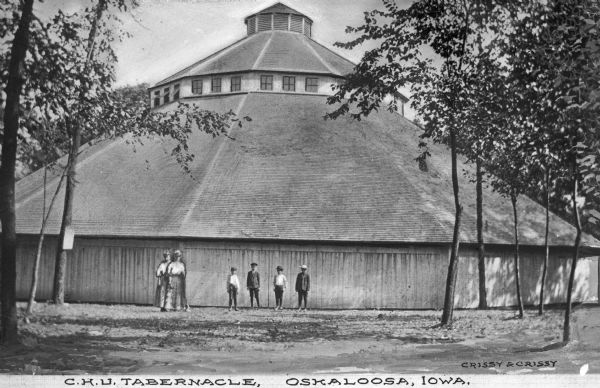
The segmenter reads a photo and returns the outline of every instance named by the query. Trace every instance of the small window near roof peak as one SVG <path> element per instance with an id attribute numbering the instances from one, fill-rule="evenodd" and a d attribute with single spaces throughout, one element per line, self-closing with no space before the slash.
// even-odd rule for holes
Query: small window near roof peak
<path id="1" fill-rule="evenodd" d="M 165 104 L 170 102 L 170 91 L 169 87 L 165 88 L 164 89 L 164 93 L 163 100 Z"/>
<path id="2" fill-rule="evenodd" d="M 160 90 L 155 90 L 154 93 L 154 99 L 153 103 L 154 107 L 158 107 L 160 104 Z"/>
<path id="3" fill-rule="evenodd" d="M 316 93 L 318 92 L 319 80 L 317 77 L 307 77 L 305 81 L 305 91 L 308 92 L 312 93 Z"/>
<path id="4" fill-rule="evenodd" d="M 222 92 L 221 91 L 221 78 L 219 77 L 215 77 L 211 79 L 211 92 L 216 93 Z"/>
<path id="5" fill-rule="evenodd" d="M 247 31 L 248 35 L 253 34 L 256 32 L 256 21 L 254 17 L 247 19 Z"/>
<path id="6" fill-rule="evenodd" d="M 260 82 L 260 90 L 273 90 L 273 76 L 271 75 L 261 75 Z"/>
<path id="7" fill-rule="evenodd" d="M 293 76 L 283 76 L 283 90 L 286 91 L 295 91 L 295 77 Z"/>
<path id="8" fill-rule="evenodd" d="M 203 92 L 203 80 L 201 79 L 196 79 L 192 80 L 192 94 L 199 95 L 201 95 Z"/>
<path id="9" fill-rule="evenodd" d="M 241 89 L 241 76 L 232 76 L 231 79 L 230 91 L 233 92 L 242 90 Z"/>

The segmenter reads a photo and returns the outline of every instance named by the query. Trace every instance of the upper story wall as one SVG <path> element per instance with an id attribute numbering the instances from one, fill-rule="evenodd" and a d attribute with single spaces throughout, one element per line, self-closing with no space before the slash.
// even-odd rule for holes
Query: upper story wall
<path id="1" fill-rule="evenodd" d="M 329 95 L 333 94 L 332 85 L 337 84 L 342 78 L 315 74 L 260 72 L 251 72 L 228 74 L 219 74 L 185 78 L 174 81 L 169 84 L 156 87 L 150 89 L 151 107 L 155 108 L 183 98 L 225 95 L 233 93 L 264 92 L 276 93 Z"/>

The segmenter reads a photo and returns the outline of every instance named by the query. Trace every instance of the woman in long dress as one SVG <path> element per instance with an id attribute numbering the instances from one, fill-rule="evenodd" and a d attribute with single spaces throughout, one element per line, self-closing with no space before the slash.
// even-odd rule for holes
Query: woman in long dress
<path id="1" fill-rule="evenodd" d="M 173 255 L 174 257 L 172 262 L 167 267 L 168 284 L 165 307 L 168 310 L 173 310 L 177 311 L 182 310 L 187 310 L 187 303 L 185 291 L 186 268 L 182 261 L 181 252 L 177 249 Z"/>
<path id="2" fill-rule="evenodd" d="M 155 294 L 154 305 L 156 307 L 160 307 L 161 311 L 166 311 L 165 306 L 165 301 L 167 290 L 168 283 L 167 270 L 168 265 L 171 263 L 171 256 L 169 251 L 165 250 L 163 253 L 163 259 L 156 269 L 157 285 Z"/>

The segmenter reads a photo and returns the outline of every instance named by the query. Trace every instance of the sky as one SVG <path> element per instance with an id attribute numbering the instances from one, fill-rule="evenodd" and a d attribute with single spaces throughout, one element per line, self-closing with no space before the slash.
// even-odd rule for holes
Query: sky
<path id="1" fill-rule="evenodd" d="M 116 86 L 133 85 L 143 83 L 154 84 L 183 68 L 246 36 L 244 17 L 277 3 L 277 0 L 139 0 L 140 6 L 130 12 L 120 16 L 124 29 L 131 36 L 115 46 L 118 60 Z M 334 42 L 345 42 L 350 40 L 353 36 L 345 33 L 346 26 L 357 26 L 363 24 L 363 12 L 383 8 L 381 0 L 283 0 L 281 2 L 305 14 L 314 21 L 312 28 L 313 39 L 355 63 L 359 61 L 364 51 L 374 46 L 372 42 L 351 50 L 334 47 Z M 74 12 L 89 4 L 87 0 L 51 0 L 36 4 L 39 13 L 50 16 L 59 8 L 66 12 Z M 401 4 L 408 4 L 411 0 L 396 0 Z"/>
<path id="2" fill-rule="evenodd" d="M 115 46 L 118 59 L 117 74 L 117 85 L 122 86 L 143 83 L 154 83 L 232 43 L 246 36 L 244 17 L 276 3 L 276 0 L 139 0 L 141 5 L 128 14 L 120 16 L 124 29 L 132 36 Z M 359 61 L 366 47 L 358 48 L 351 51 L 333 47 L 336 41 L 346 42 L 352 37 L 344 32 L 345 27 L 361 25 L 365 11 L 383 7 L 380 0 L 284 0 L 283 3 L 309 16 L 314 21 L 312 38 L 354 62 Z M 59 8 L 66 12 L 72 12 L 81 8 L 85 1 L 77 0 L 53 0 L 36 4 L 40 12 L 49 16 Z"/>

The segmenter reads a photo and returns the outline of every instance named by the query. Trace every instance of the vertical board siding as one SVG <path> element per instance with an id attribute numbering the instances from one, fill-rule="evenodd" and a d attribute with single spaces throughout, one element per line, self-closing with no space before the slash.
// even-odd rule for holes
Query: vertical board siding
<path id="1" fill-rule="evenodd" d="M 37 239 L 33 239 L 26 244 L 19 244 L 17 248 L 17 293 L 18 297 L 24 299 L 28 298 L 35 259 L 37 251 Z M 45 238 L 43 248 L 40 260 L 38 284 L 36 295 L 38 301 L 45 301 L 51 299 L 53 286 L 53 277 L 47 274 L 54 274 L 54 268 L 56 248 L 56 242 L 51 239 Z"/>
<path id="2" fill-rule="evenodd" d="M 309 307 L 365 309 L 373 308 L 424 309 L 440 309 L 443 305 L 449 251 L 447 247 L 426 246 L 382 247 L 284 244 L 264 243 L 181 241 L 79 238 L 67 264 L 66 299 L 72 301 L 149 304 L 153 302 L 156 283 L 154 272 L 165 248 L 177 248 L 182 250 L 187 269 L 187 295 L 189 304 L 196 306 L 223 306 L 228 303 L 225 282 L 231 266 L 237 266 L 242 288 L 238 298 L 239 306 L 249 306 L 249 295 L 246 289 L 246 276 L 252 262 L 258 262 L 261 279 L 260 300 L 263 307 L 274 307 L 273 279 L 276 266 L 281 265 L 288 280 L 288 287 L 284 295 L 284 307 L 296 308 L 295 280 L 300 265 L 307 264 L 311 277 L 311 290 L 309 294 Z M 513 260 L 511 247 L 489 250 L 486 260 L 486 278 L 489 306 L 510 306 L 516 304 Z M 463 308 L 475 308 L 478 302 L 477 252 L 473 249 L 461 249 L 454 305 Z M 526 304 L 536 304 L 540 286 L 543 257 L 540 251 L 524 250 L 521 263 L 523 298 Z M 555 254 L 550 261 L 546 290 L 546 303 L 564 302 L 570 263 L 568 258 Z M 578 262 L 575 301 L 598 300 L 598 258 L 584 258 Z M 25 299 L 28 293 L 37 240 L 25 237 L 20 240 L 18 255 L 18 298 Z M 56 241 L 49 237 L 45 242 L 41 264 L 37 300 L 46 300 L 51 297 Z"/>
<path id="3" fill-rule="evenodd" d="M 492 249 L 486 252 L 486 276 L 487 302 L 490 307 L 513 306 L 517 305 L 516 296 L 516 281 L 514 273 L 514 258 L 512 248 L 508 247 L 504 249 Z M 539 301 L 539 294 L 541 287 L 541 280 L 544 257 L 543 252 L 529 249 L 521 253 L 520 262 L 520 270 L 522 298 L 525 305 L 537 305 Z M 571 260 L 567 255 L 559 254 L 551 254 L 548 267 L 545 291 L 545 303 L 564 303 L 566 299 L 567 288 L 571 265 Z M 579 258 L 576 270 L 576 279 L 573 297 L 573 301 L 598 301 L 598 257 Z M 468 289 L 464 289 L 465 285 L 459 282 L 461 289 L 459 294 L 463 296 L 470 295 L 470 304 L 459 303 L 460 307 L 477 307 L 478 294 L 477 259 L 477 252 L 473 250 L 461 251 L 461 262 L 458 276 L 470 279 Z M 465 260 L 471 264 L 464 266 Z"/>

